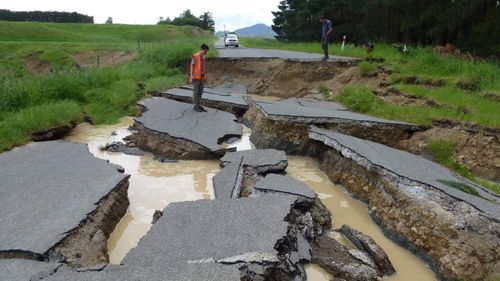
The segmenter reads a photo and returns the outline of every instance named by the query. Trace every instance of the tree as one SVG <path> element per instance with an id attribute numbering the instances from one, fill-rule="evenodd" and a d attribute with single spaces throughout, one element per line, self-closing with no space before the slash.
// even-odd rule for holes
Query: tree
<path id="1" fill-rule="evenodd" d="M 113 24 L 113 20 L 112 17 L 108 17 L 108 18 L 105 23 L 108 24 Z"/>
<path id="2" fill-rule="evenodd" d="M 214 28 L 215 23 L 213 19 L 212 14 L 209 12 L 204 12 L 199 18 L 200 24 L 202 29 L 211 31 L 212 33 L 215 32 L 215 26 Z"/>
<path id="3" fill-rule="evenodd" d="M 281 0 L 278 6 L 278 11 L 272 12 L 274 17 L 272 29 L 277 33 L 276 39 L 283 41 L 314 41 L 320 39 L 320 25 L 317 19 L 321 14 L 333 21 L 334 40 L 339 40 L 343 35 L 347 35 L 349 42 L 364 43 L 369 40 L 405 43 L 415 45 L 431 45 L 452 43 L 463 49 L 479 55 L 487 56 L 492 55 L 500 57 L 500 0 L 443 0 L 437 1 L 431 0 L 287 0 Z"/>
<path id="4" fill-rule="evenodd" d="M 179 26 L 184 26 L 186 25 L 199 27 L 205 30 L 210 30 L 208 31 L 214 32 L 215 30 L 214 25 L 214 21 L 211 12 L 204 12 L 201 16 L 197 17 L 192 14 L 191 10 L 188 9 L 183 12 L 177 17 L 172 20 L 170 18 L 164 19 L 161 16 L 157 24 L 171 24 Z"/>
<path id="5" fill-rule="evenodd" d="M 23 21 L 46 22 L 69 23 L 94 23 L 93 17 L 81 14 L 74 12 L 70 13 L 66 12 L 57 12 L 49 11 L 51 12 L 35 11 L 13 11 L 2 9 L 0 9 L 0 20 L 13 21 Z"/>

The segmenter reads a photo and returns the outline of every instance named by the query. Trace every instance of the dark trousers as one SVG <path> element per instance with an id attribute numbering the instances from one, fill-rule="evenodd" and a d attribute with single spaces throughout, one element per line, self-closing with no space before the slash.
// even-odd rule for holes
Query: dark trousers
<path id="1" fill-rule="evenodd" d="M 200 107 L 200 103 L 204 88 L 204 81 L 200 80 L 193 80 L 193 102 L 194 108 L 196 108 Z"/>
<path id="2" fill-rule="evenodd" d="M 327 39 L 323 39 L 321 45 L 322 48 L 324 52 L 324 56 L 325 58 L 329 58 L 329 54 L 328 49 L 329 40 Z"/>

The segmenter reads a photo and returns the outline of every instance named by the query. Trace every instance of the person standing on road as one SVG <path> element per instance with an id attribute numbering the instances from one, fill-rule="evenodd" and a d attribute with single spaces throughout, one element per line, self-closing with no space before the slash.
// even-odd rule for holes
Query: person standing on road
<path id="1" fill-rule="evenodd" d="M 322 33 L 321 46 L 324 52 L 323 62 L 329 59 L 328 45 L 333 31 L 332 24 L 330 20 L 325 18 L 326 17 L 322 16 L 320 17 L 320 21 L 322 24 Z"/>
<path id="2" fill-rule="evenodd" d="M 193 109 L 198 112 L 205 112 L 206 110 L 202 107 L 201 107 L 200 103 L 204 88 L 204 84 L 206 81 L 206 55 L 209 51 L 209 47 L 205 44 L 202 44 L 198 53 L 193 54 L 190 66 L 190 72 L 189 83 L 193 85 Z"/>

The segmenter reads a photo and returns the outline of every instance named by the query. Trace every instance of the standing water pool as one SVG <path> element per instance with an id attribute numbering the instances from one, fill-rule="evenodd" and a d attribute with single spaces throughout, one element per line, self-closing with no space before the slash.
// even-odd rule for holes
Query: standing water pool
<path id="1" fill-rule="evenodd" d="M 118 124 L 94 126 L 85 123 L 76 127 L 66 140 L 75 142 L 86 143 L 94 156 L 107 160 L 124 168 L 126 173 L 131 175 L 130 180 L 129 194 L 130 205 L 127 212 L 114 231 L 108 241 L 108 250 L 111 264 L 119 264 L 128 252 L 137 245 L 140 239 L 149 231 L 153 214 L 157 210 L 163 210 L 169 203 L 183 201 L 190 201 L 202 199 L 213 199 L 212 177 L 220 171 L 219 160 L 199 161 L 180 161 L 176 163 L 162 163 L 153 159 L 153 154 L 146 153 L 142 156 L 135 156 L 111 152 L 101 151 L 101 147 L 114 141 L 120 141 L 132 132 L 127 129 L 133 122 L 133 117 L 122 118 Z M 332 212 L 334 228 L 338 228 L 343 224 L 347 224 L 371 236 L 387 253 L 397 272 L 394 276 L 387 278 L 387 280 L 424 281 L 437 279 L 433 272 L 416 256 L 386 238 L 380 229 L 370 218 L 367 206 L 359 201 L 352 199 L 348 193 L 341 187 L 330 182 L 326 174 L 322 172 L 316 160 L 306 157 L 290 156 L 287 171 L 288 175 L 304 182 L 316 192 L 325 205 Z M 310 264 L 306 266 L 307 279 L 317 281 L 329 280 L 333 278 L 317 266 Z M 252 131 L 244 126 L 243 131 L 244 135 L 242 139 L 225 147 L 235 147 L 239 150 L 245 150 L 254 148 L 249 139 Z M 332 232 L 328 233 L 345 245 L 350 246 L 349 241 L 340 235 Z"/>

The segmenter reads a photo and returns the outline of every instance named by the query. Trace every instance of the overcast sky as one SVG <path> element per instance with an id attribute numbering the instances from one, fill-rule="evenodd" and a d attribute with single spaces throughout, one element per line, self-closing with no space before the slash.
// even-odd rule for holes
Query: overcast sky
<path id="1" fill-rule="evenodd" d="M 271 11 L 277 10 L 279 0 L 162 0 L 158 1 L 148 0 L 122 1 L 116 0 L 16 0 L 1 0 L 0 9 L 18 10 L 28 11 L 33 10 L 77 12 L 91 16 L 94 16 L 95 23 L 104 23 L 108 16 L 113 18 L 114 23 L 141 24 L 155 24 L 160 16 L 172 18 L 179 15 L 183 10 L 190 9 L 197 16 L 206 11 L 212 12 L 216 26 L 216 30 L 224 30 L 224 24 L 229 31 L 259 23 L 271 25 L 273 17 Z"/>

